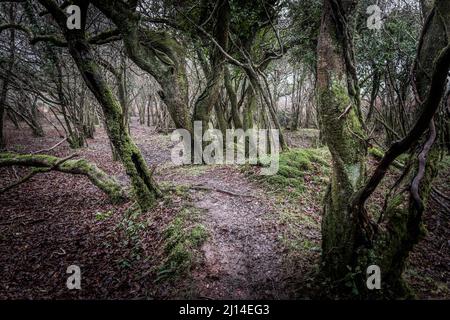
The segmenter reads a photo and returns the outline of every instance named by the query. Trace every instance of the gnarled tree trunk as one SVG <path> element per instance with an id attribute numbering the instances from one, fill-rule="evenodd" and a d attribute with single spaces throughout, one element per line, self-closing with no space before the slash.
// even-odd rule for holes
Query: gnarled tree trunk
<path id="1" fill-rule="evenodd" d="M 322 255 L 324 270 L 331 279 L 337 281 L 353 281 L 354 288 L 367 295 L 404 296 L 410 294 L 401 278 L 406 260 L 415 243 L 419 241 L 422 228 L 422 215 L 435 171 L 435 159 L 430 151 L 436 136 L 435 128 L 432 122 L 433 117 L 441 102 L 444 91 L 444 86 L 450 63 L 450 52 L 448 28 L 450 10 L 448 1 L 436 1 L 424 28 L 417 63 L 425 67 L 426 79 L 416 72 L 419 91 L 419 116 L 415 124 L 403 139 L 394 143 L 389 149 L 365 184 L 361 187 L 364 177 L 364 166 L 366 150 L 363 131 L 352 106 L 357 97 L 351 96 L 358 91 L 352 89 L 352 56 L 348 18 L 355 1 L 325 0 L 318 51 L 318 89 L 321 129 L 333 158 L 333 173 L 330 186 L 325 198 L 322 228 Z M 408 193 L 401 192 L 389 200 L 381 218 L 376 225 L 364 208 L 365 202 L 377 187 L 396 158 L 412 149 L 412 169 L 404 175 L 404 185 Z M 382 290 L 376 292 L 367 290 L 365 270 L 371 265 L 380 266 L 382 277 Z M 429 132 L 424 139 L 420 140 L 428 127 Z"/>
<path id="2" fill-rule="evenodd" d="M 102 108 L 105 120 L 105 125 L 108 136 L 125 168 L 127 174 L 130 178 L 135 196 L 141 208 L 144 210 L 151 208 L 160 192 L 144 159 L 140 151 L 133 141 L 126 128 L 123 119 L 123 110 L 106 82 L 102 76 L 89 44 L 86 39 L 85 30 L 86 14 L 88 4 L 82 1 L 76 1 L 75 3 L 80 6 L 82 14 L 82 29 L 67 30 L 66 25 L 66 20 L 64 12 L 52 1 L 48 0 L 39 0 L 42 5 L 50 12 L 60 27 L 67 41 L 69 51 L 77 66 L 85 82 L 96 98 Z"/>
<path id="3" fill-rule="evenodd" d="M 352 81 L 351 70 L 353 61 L 347 61 L 352 54 L 350 34 L 348 27 L 349 17 L 357 1 L 344 1 L 324 0 L 322 19 L 318 46 L 317 83 L 318 104 L 322 135 L 331 152 L 333 163 L 333 171 L 330 184 L 324 200 L 324 208 L 322 222 L 322 257 L 325 272 L 335 280 L 344 278 L 348 273 L 348 266 L 352 265 L 352 251 L 355 241 L 356 230 L 358 223 L 349 209 L 350 200 L 355 191 L 360 187 L 364 178 L 366 149 L 364 144 L 352 134 L 355 132 L 364 135 L 355 111 L 355 102 L 349 92 L 348 84 Z"/>

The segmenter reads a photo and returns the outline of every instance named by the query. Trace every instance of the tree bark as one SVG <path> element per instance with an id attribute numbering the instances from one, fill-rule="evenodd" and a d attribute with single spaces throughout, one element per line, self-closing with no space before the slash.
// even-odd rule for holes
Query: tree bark
<path id="1" fill-rule="evenodd" d="M 4 137 L 4 122 L 8 89 L 10 79 L 10 75 L 14 67 L 15 53 L 16 48 L 15 43 L 15 29 L 10 29 L 9 44 L 9 54 L 5 78 L 3 79 L 0 94 L 0 151 L 6 147 L 6 143 Z M 15 17 L 15 3 L 10 4 L 10 9 L 9 16 L 11 23 L 14 23 Z"/>
<path id="2" fill-rule="evenodd" d="M 347 42 L 350 38 L 349 29 L 345 30 L 352 5 L 349 1 L 325 0 L 318 49 L 318 81 L 319 111 L 321 119 L 321 128 L 333 158 L 333 172 L 330 185 L 324 200 L 324 210 L 322 222 L 322 259 L 325 273 L 334 281 L 350 281 L 359 293 L 369 296 L 388 296 L 401 297 L 408 296 L 409 292 L 402 279 L 402 273 L 409 253 L 420 238 L 423 203 L 431 185 L 434 162 L 428 160 L 429 166 L 425 167 L 427 156 L 432 158 L 430 150 L 434 140 L 434 127 L 431 121 L 441 101 L 447 72 L 450 62 L 449 35 L 444 32 L 443 21 L 450 21 L 448 17 L 450 3 L 436 0 L 434 8 L 438 13 L 439 19 L 428 19 L 431 24 L 438 23 L 443 28 L 437 33 L 437 28 L 425 26 L 423 34 L 423 47 L 436 47 L 437 38 L 446 35 L 439 48 L 430 50 L 420 58 L 421 50 L 419 46 L 418 64 L 429 67 L 426 82 L 418 75 L 418 87 L 424 87 L 420 108 L 420 114 L 416 123 L 403 139 L 393 144 L 386 153 L 367 182 L 363 186 L 366 148 L 357 110 L 347 107 L 357 104 L 351 96 L 351 86 L 348 81 L 352 73 L 352 54 L 345 51 L 352 47 Z M 377 187 L 391 165 L 399 155 L 418 145 L 418 141 L 430 125 L 430 134 L 424 141 L 415 167 L 404 184 L 412 189 L 409 198 L 403 192 L 387 201 L 386 209 L 381 213 L 377 225 L 368 215 L 364 207 L 365 202 Z M 366 270 L 369 265 L 378 265 L 382 273 L 382 290 L 369 291 L 366 286 Z M 426 45 L 429 41 L 434 43 L 430 46 Z"/>
<path id="3" fill-rule="evenodd" d="M 143 210 L 147 210 L 153 206 L 156 198 L 161 194 L 140 151 L 133 141 L 124 125 L 122 108 L 102 76 L 98 65 L 86 38 L 84 29 L 85 25 L 87 8 L 88 4 L 81 1 L 76 1 L 82 10 L 82 26 L 81 30 L 68 30 L 66 27 L 66 16 L 52 0 L 38 0 L 53 16 L 63 32 L 68 44 L 68 49 L 88 87 L 94 95 L 102 108 L 105 120 L 105 126 L 110 140 L 118 154 L 121 161 L 125 168 L 127 174 L 130 178 L 135 196 L 140 206 Z"/>
<path id="4" fill-rule="evenodd" d="M 349 273 L 348 266 L 352 265 L 353 254 L 352 249 L 355 242 L 356 230 L 358 223 L 349 209 L 350 200 L 353 194 L 360 186 L 364 178 L 366 149 L 364 144 L 358 139 L 353 136 L 353 132 L 363 135 L 362 127 L 357 118 L 355 110 L 355 103 L 352 99 L 348 85 L 351 79 L 349 63 L 354 61 L 347 61 L 350 52 L 348 19 L 357 1 L 324 0 L 320 33 L 318 41 L 317 86 L 319 114 L 321 119 L 321 129 L 323 137 L 331 152 L 333 163 L 333 171 L 330 184 L 325 196 L 322 223 L 322 252 L 323 270 L 334 280 L 342 279 Z"/>
<path id="5" fill-rule="evenodd" d="M 83 175 L 89 178 L 89 180 L 106 194 L 107 194 L 113 203 L 117 203 L 126 199 L 127 197 L 125 192 L 117 181 L 109 176 L 95 165 L 84 159 L 74 160 L 66 160 L 52 156 L 46 155 L 18 154 L 10 153 L 0 153 L 0 167 L 11 166 L 20 166 L 38 168 L 44 169 L 46 171 L 53 170 L 73 174 Z M 40 171 L 34 171 L 38 173 Z"/>
<path id="6" fill-rule="evenodd" d="M 226 66 L 225 70 L 224 79 L 225 85 L 229 99 L 231 108 L 231 114 L 233 122 L 235 129 L 241 129 L 243 128 L 243 124 L 240 117 L 238 107 L 238 103 L 236 93 L 231 82 L 231 78 L 229 69 Z"/>

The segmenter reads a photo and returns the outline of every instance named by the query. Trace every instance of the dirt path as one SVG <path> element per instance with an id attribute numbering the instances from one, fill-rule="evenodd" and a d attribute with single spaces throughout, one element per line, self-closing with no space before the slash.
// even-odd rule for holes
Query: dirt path
<path id="1" fill-rule="evenodd" d="M 28 297 L 47 297 L 52 296 L 65 297 L 96 298 L 112 287 L 116 294 L 107 296 L 118 297 L 125 288 L 133 287 L 128 296 L 134 290 L 144 297 L 152 291 L 153 280 L 148 278 L 148 284 L 128 276 L 115 264 L 107 264 L 111 261 L 123 261 L 128 249 L 122 246 L 124 240 L 112 232 L 129 204 L 114 208 L 108 204 L 106 197 L 87 181 L 74 176 L 51 173 L 42 175 L 12 191 L 15 196 L 3 195 L 2 202 L 4 245 L 4 265 L 9 266 L 7 282 L 11 287 L 0 295 L 22 297 L 25 286 Z M 160 135 L 133 122 L 132 133 L 149 166 L 157 166 L 156 179 L 175 185 L 199 185 L 203 187 L 190 189 L 190 197 L 195 207 L 201 209 L 201 222 L 207 229 L 209 237 L 201 249 L 203 260 L 193 271 L 192 277 L 196 285 L 192 293 L 192 298 L 221 298 L 234 299 L 245 298 L 254 299 L 258 298 L 275 299 L 284 297 L 282 270 L 282 249 L 279 243 L 272 206 L 265 193 L 236 168 L 227 166 L 191 166 L 174 168 L 170 160 L 171 141 L 169 136 Z M 89 147 L 80 151 L 83 157 L 95 162 L 126 185 L 129 180 L 119 163 L 111 161 L 110 152 L 104 131 L 99 129 L 94 140 L 89 140 Z M 85 277 L 85 289 L 79 295 L 66 293 L 64 283 L 66 266 L 75 262 L 82 267 Z M 27 152 L 54 145 L 61 138 L 51 135 L 42 139 L 15 135 L 14 148 L 26 147 Z M 25 270 L 33 259 L 48 259 L 48 266 L 39 265 L 36 270 L 17 274 L 17 268 Z M 88 254 L 72 243 L 73 237 L 67 238 L 67 234 L 82 237 L 89 244 L 85 249 L 97 255 Z M 95 214 L 110 210 L 116 212 L 107 221 L 96 221 Z M 37 213 L 41 210 L 55 210 L 61 213 L 44 219 Z M 61 157 L 71 151 L 65 145 L 54 151 Z M 43 239 L 51 239 L 45 249 L 32 246 Z M 12 182 L 15 178 L 9 169 L 0 172 Z M 57 280 L 48 279 L 44 276 L 49 270 L 58 275 Z M 50 259 L 43 256 L 43 251 L 60 252 Z M 99 237 L 111 239 L 110 245 L 105 247 Z M 157 240 L 142 236 L 143 242 L 155 243 Z M 27 248 L 26 254 L 18 254 L 18 247 Z M 97 228 L 95 235 L 86 232 L 87 228 Z M 21 224 L 22 219 L 34 221 L 32 225 Z M 26 284 L 22 281 L 23 276 L 34 279 Z M 55 227 L 51 234 L 46 233 L 50 225 Z M 16 238 L 16 234 L 26 234 L 27 238 Z M 139 284 L 151 288 L 145 292 L 143 288 L 138 288 Z M 22 257 L 20 264 L 14 263 L 18 256 Z M 63 188 L 55 187 L 54 183 L 67 186 Z M 136 264 L 136 270 L 146 265 Z M 104 265 L 103 270 L 98 270 L 97 265 Z M 9 222 L 18 220 L 17 225 Z M 82 226 L 75 221 L 83 221 Z M 124 276 L 117 279 L 118 273 Z"/>
<path id="2" fill-rule="evenodd" d="M 282 250 L 277 239 L 277 233 L 272 207 L 263 191 L 235 168 L 222 166 L 215 166 L 193 176 L 173 174 L 165 178 L 177 184 L 188 185 L 201 185 L 200 190 L 193 190 L 192 195 L 194 205 L 204 211 L 202 222 L 207 228 L 209 233 L 209 238 L 203 246 L 204 260 L 202 265 L 194 271 L 197 287 L 197 294 L 199 298 L 221 299 L 279 299 L 284 297 L 285 293 L 282 276 L 280 272 L 282 263 Z"/>
<path id="3" fill-rule="evenodd" d="M 146 144 L 139 140 L 139 146 L 150 165 L 156 164 L 163 169 L 156 175 L 163 181 L 176 185 L 200 186 L 189 189 L 194 206 L 202 210 L 201 223 L 207 228 L 209 236 L 202 248 L 204 261 L 194 271 L 193 276 L 196 286 L 193 293 L 195 298 L 222 299 L 276 299 L 287 298 L 282 273 L 282 248 L 279 242 L 275 213 L 267 193 L 251 181 L 234 166 L 205 166 L 173 167 L 170 160 L 170 149 L 173 144 L 168 136 L 150 136 Z"/>

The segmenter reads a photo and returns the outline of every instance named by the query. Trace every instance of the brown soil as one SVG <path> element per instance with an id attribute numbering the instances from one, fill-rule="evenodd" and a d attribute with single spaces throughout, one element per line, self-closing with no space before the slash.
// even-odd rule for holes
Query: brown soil
<path id="1" fill-rule="evenodd" d="M 292 253 L 280 237 L 289 228 L 279 218 L 280 198 L 249 178 L 234 166 L 190 166 L 174 169 L 170 162 L 171 137 L 158 134 L 150 129 L 133 122 L 132 134 L 150 166 L 156 166 L 156 180 L 174 185 L 191 186 L 189 196 L 193 206 L 202 209 L 201 222 L 208 230 L 208 239 L 200 249 L 201 260 L 192 270 L 189 278 L 161 285 L 155 282 L 155 268 L 159 263 L 162 241 L 162 230 L 184 204 L 185 199 L 174 196 L 170 205 L 162 200 L 153 211 L 142 215 L 140 219 L 147 226 L 139 234 L 139 246 L 128 238 L 120 224 L 125 213 L 133 204 L 129 202 L 113 207 L 106 197 L 85 178 L 53 172 L 37 175 L 28 182 L 0 195 L 0 299 L 73 298 L 168 298 L 187 297 L 179 288 L 190 286 L 189 297 L 207 299 L 281 299 L 308 297 L 308 288 L 318 264 L 320 241 L 320 203 L 306 203 L 300 198 L 297 205 L 317 223 L 315 227 L 299 225 L 295 237 L 307 239 L 314 244 L 314 248 L 301 255 Z M 421 298 L 450 298 L 449 282 L 450 262 L 449 213 L 433 201 L 426 218 L 429 232 L 425 240 L 419 244 L 413 254 L 407 276 Z M 119 163 L 112 161 L 105 133 L 99 128 L 87 148 L 77 151 L 78 155 L 94 162 L 109 174 L 114 175 L 125 185 L 128 179 Z M 31 152 L 52 146 L 61 139 L 47 127 L 45 138 L 36 138 L 25 128 L 18 130 L 7 124 L 8 150 L 19 152 Z M 82 290 L 68 291 L 65 284 L 67 278 L 66 269 L 72 263 L 82 268 Z M 23 168 L 0 168 L 0 186 L 5 186 L 24 175 L 27 170 Z M 72 153 L 66 143 L 50 153 L 59 156 L 66 156 Z M 439 185 L 449 185 L 449 173 L 443 173 Z M 296 136 L 290 136 L 295 145 L 308 145 Z M 109 219 L 97 219 L 98 214 L 108 213 Z M 446 195 L 450 194 L 450 189 L 440 188 Z"/>

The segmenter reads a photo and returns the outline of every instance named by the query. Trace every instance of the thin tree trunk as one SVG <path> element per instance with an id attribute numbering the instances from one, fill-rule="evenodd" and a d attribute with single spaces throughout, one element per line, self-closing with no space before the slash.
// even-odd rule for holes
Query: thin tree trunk
<path id="1" fill-rule="evenodd" d="M 6 147 L 6 143 L 4 137 L 4 122 L 8 89 L 10 79 L 10 75 L 12 71 L 14 65 L 16 45 L 15 47 L 15 29 L 10 29 L 9 46 L 9 53 L 8 62 L 6 70 L 6 75 L 2 82 L 2 85 L 0 95 L 0 150 Z M 14 23 L 15 19 L 15 8 L 16 4 L 12 3 L 11 2 L 9 16 L 11 23 Z"/>

